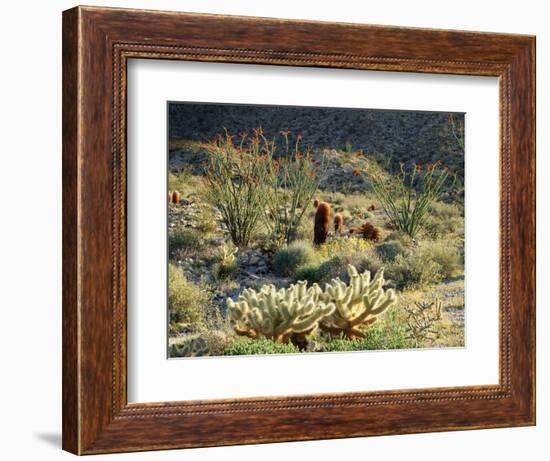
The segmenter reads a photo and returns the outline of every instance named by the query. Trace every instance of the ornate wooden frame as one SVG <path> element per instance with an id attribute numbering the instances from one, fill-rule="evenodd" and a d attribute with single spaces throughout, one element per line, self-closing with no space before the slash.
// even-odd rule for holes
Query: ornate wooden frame
<path id="1" fill-rule="evenodd" d="M 376 435 L 528 425 L 535 424 L 535 38 L 531 36 L 418 29 L 378 26 L 86 7 L 79 7 L 63 12 L 63 449 L 83 454 Z M 495 386 L 460 387 L 401 391 L 143 404 L 126 403 L 125 153 L 126 63 L 131 58 L 206 61 L 496 76 L 500 78 L 501 236 L 500 317 L 500 383 Z"/>

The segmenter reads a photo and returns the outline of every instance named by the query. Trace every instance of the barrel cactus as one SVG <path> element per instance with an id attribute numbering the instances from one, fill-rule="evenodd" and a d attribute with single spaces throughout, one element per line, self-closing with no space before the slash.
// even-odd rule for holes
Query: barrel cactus
<path id="1" fill-rule="evenodd" d="M 338 213 L 334 217 L 334 230 L 336 234 L 340 234 L 342 232 L 344 224 L 344 221 L 342 215 Z"/>
<path id="2" fill-rule="evenodd" d="M 326 242 L 327 236 L 329 231 L 331 210 L 329 204 L 322 202 L 318 205 L 315 216 L 314 225 L 314 245 L 320 245 Z"/>

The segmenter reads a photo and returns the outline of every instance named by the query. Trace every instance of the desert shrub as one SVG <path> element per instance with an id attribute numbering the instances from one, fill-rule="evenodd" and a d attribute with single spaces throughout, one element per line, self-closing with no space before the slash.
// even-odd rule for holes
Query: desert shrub
<path id="1" fill-rule="evenodd" d="M 291 353 L 296 353 L 300 351 L 294 344 L 290 343 L 285 344 L 277 343 L 269 339 L 262 338 L 253 340 L 242 338 L 235 341 L 225 349 L 224 354 L 229 356 L 242 355 L 276 354 Z"/>
<path id="2" fill-rule="evenodd" d="M 390 264 L 388 264 L 386 273 L 387 277 L 393 281 L 398 289 L 409 288 L 418 288 L 427 285 L 437 283 L 450 278 L 462 270 L 463 266 L 463 262 L 462 257 L 457 247 L 450 241 L 423 241 L 419 243 L 417 247 L 412 249 L 405 254 L 398 254 Z"/>
<path id="3" fill-rule="evenodd" d="M 299 281 L 306 281 L 310 283 L 319 283 L 319 274 L 320 262 L 310 262 L 297 267 L 293 274 L 294 280 Z"/>
<path id="4" fill-rule="evenodd" d="M 373 274 L 381 268 L 382 262 L 371 243 L 359 238 L 348 238 L 333 240 L 321 246 L 316 251 L 317 259 L 298 266 L 294 271 L 293 276 L 294 280 L 303 280 L 313 283 L 328 283 L 334 278 L 340 278 L 344 281 L 348 282 L 349 278 L 347 270 L 348 265 L 353 265 L 360 273 L 369 270 Z"/>
<path id="5" fill-rule="evenodd" d="M 337 255 L 323 261 L 318 262 L 314 261 L 297 267 L 293 274 L 293 278 L 298 281 L 303 280 L 312 283 L 326 284 L 335 278 L 339 278 L 346 283 L 349 282 L 349 276 L 347 272 L 348 265 L 353 265 L 358 271 L 363 272 L 368 270 L 373 274 L 377 272 L 382 266 L 382 262 L 376 253 L 371 249 L 367 252 L 352 254 Z"/>
<path id="6" fill-rule="evenodd" d="M 303 240 L 312 241 L 313 239 L 313 232 L 314 230 L 309 219 L 303 219 L 300 224 L 296 230 L 296 232 L 295 236 L 296 240 Z"/>
<path id="7" fill-rule="evenodd" d="M 406 234 L 400 231 L 393 231 L 386 236 L 385 241 L 398 241 L 406 248 L 408 248 L 412 246 L 414 241 Z"/>
<path id="8" fill-rule="evenodd" d="M 204 247 L 204 238 L 202 234 L 196 230 L 192 229 L 183 229 L 170 232 L 168 236 L 169 253 L 173 255 L 177 252 L 182 253 L 195 253 Z"/>
<path id="9" fill-rule="evenodd" d="M 459 218 L 445 219 L 438 218 L 434 216 L 428 216 L 425 221 L 424 228 L 424 235 L 428 236 L 432 238 L 440 238 L 446 236 L 450 234 L 456 233 L 463 229 L 463 220 Z"/>
<path id="10" fill-rule="evenodd" d="M 218 228 L 218 223 L 214 214 L 214 213 L 210 207 L 206 206 L 201 208 L 200 212 L 197 217 L 196 222 L 196 230 L 200 232 L 205 236 L 213 234 Z"/>
<path id="11" fill-rule="evenodd" d="M 227 347 L 229 347 L 233 341 L 229 335 L 222 331 L 208 329 L 203 331 L 202 330 L 200 337 L 204 340 L 206 348 L 209 352 L 209 355 L 216 356 L 224 355 L 223 354 Z"/>
<path id="12" fill-rule="evenodd" d="M 275 273 L 281 276 L 289 276 L 300 266 L 312 262 L 315 258 L 315 253 L 311 243 L 304 241 L 296 241 L 285 247 L 279 249 L 275 254 L 272 260 L 272 266 Z"/>
<path id="13" fill-rule="evenodd" d="M 169 322 L 171 327 L 176 331 L 182 323 L 200 322 L 204 317 L 204 312 L 211 300 L 209 293 L 203 286 L 195 284 L 188 280 L 181 269 L 170 263 L 168 277 L 168 292 Z"/>
<path id="14" fill-rule="evenodd" d="M 447 241 L 425 241 L 420 243 L 418 248 L 415 251 L 418 258 L 432 261 L 438 265 L 440 274 L 442 279 L 446 280 L 457 274 L 463 268 L 463 263 L 461 255 L 457 247 L 451 241 L 445 240 Z"/>
<path id="15" fill-rule="evenodd" d="M 441 271 L 441 266 L 432 260 L 429 256 L 424 253 L 413 252 L 406 255 L 397 255 L 393 261 L 386 266 L 386 277 L 394 283 L 397 289 L 413 289 L 440 282 L 443 278 Z"/>
<path id="16" fill-rule="evenodd" d="M 372 243 L 359 238 L 346 238 L 344 239 L 335 239 L 319 247 L 316 251 L 321 258 L 326 259 L 335 255 L 346 256 L 358 253 L 362 253 L 372 249 Z"/>
<path id="17" fill-rule="evenodd" d="M 392 261 L 399 255 L 403 255 L 406 253 L 406 249 L 403 245 L 399 240 L 393 240 L 389 241 L 385 241 L 376 245 L 376 251 L 384 261 Z"/>

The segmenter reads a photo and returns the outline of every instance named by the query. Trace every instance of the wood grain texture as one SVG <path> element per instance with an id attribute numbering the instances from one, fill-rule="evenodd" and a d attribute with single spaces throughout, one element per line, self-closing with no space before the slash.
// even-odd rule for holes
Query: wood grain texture
<path id="1" fill-rule="evenodd" d="M 526 36 L 329 23 L 83 7 L 79 7 L 63 13 L 63 448 L 77 454 L 315 439 L 528 425 L 535 422 L 535 180 L 534 37 Z M 382 392 L 227 400 L 128 404 L 126 397 L 126 85 L 126 62 L 133 58 L 205 61 L 479 75 L 500 77 L 501 241 L 500 321 L 500 383 L 495 386 L 486 386 Z"/>

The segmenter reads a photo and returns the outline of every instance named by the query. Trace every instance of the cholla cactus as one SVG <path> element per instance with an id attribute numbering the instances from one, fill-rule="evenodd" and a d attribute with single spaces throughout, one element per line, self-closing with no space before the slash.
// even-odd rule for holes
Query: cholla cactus
<path id="1" fill-rule="evenodd" d="M 235 256 L 238 250 L 238 248 L 233 245 L 227 243 L 222 245 L 219 255 L 221 263 L 226 266 L 229 266 L 234 264 L 236 260 Z"/>
<path id="2" fill-rule="evenodd" d="M 273 285 L 264 285 L 258 292 L 252 289 L 244 289 L 237 302 L 227 298 L 228 312 L 237 334 L 253 338 L 264 337 L 271 339 L 279 343 L 288 343 L 293 335 L 305 335 L 311 333 L 317 327 L 320 320 L 334 311 L 335 303 L 318 301 L 321 290 L 317 283 L 307 289 L 307 282 L 303 281 L 286 288 L 278 289 Z"/>
<path id="3" fill-rule="evenodd" d="M 415 347 L 419 347 L 424 342 L 434 342 L 439 336 L 435 324 L 442 319 L 442 302 L 437 298 L 434 302 L 417 302 L 404 308 L 407 313 L 407 330 L 409 339 L 414 342 Z"/>
<path id="4" fill-rule="evenodd" d="M 235 270 L 237 266 L 236 255 L 238 248 L 231 244 L 226 244 L 221 245 L 218 255 L 219 259 L 218 263 L 214 266 L 214 272 L 215 276 L 219 278 L 223 278 L 229 276 Z"/>
<path id="5" fill-rule="evenodd" d="M 343 335 L 350 340 L 365 336 L 358 328 L 361 324 L 369 325 L 377 321 L 377 316 L 396 303 L 396 296 L 393 290 L 384 291 L 382 287 L 384 283 L 383 270 L 379 270 L 372 280 L 369 270 L 359 274 L 354 266 L 348 265 L 348 272 L 351 284 L 347 285 L 339 279 L 333 279 L 331 283 L 326 285 L 324 292 L 319 297 L 320 301 L 328 304 L 333 303 L 337 306 L 331 314 L 323 318 L 319 325 L 321 329 L 334 335 Z"/>
<path id="6" fill-rule="evenodd" d="M 172 344 L 170 351 L 170 357 L 195 357 L 206 356 L 210 354 L 210 352 L 206 343 L 203 338 L 197 337 L 198 338 L 191 339 L 180 344 Z"/>

